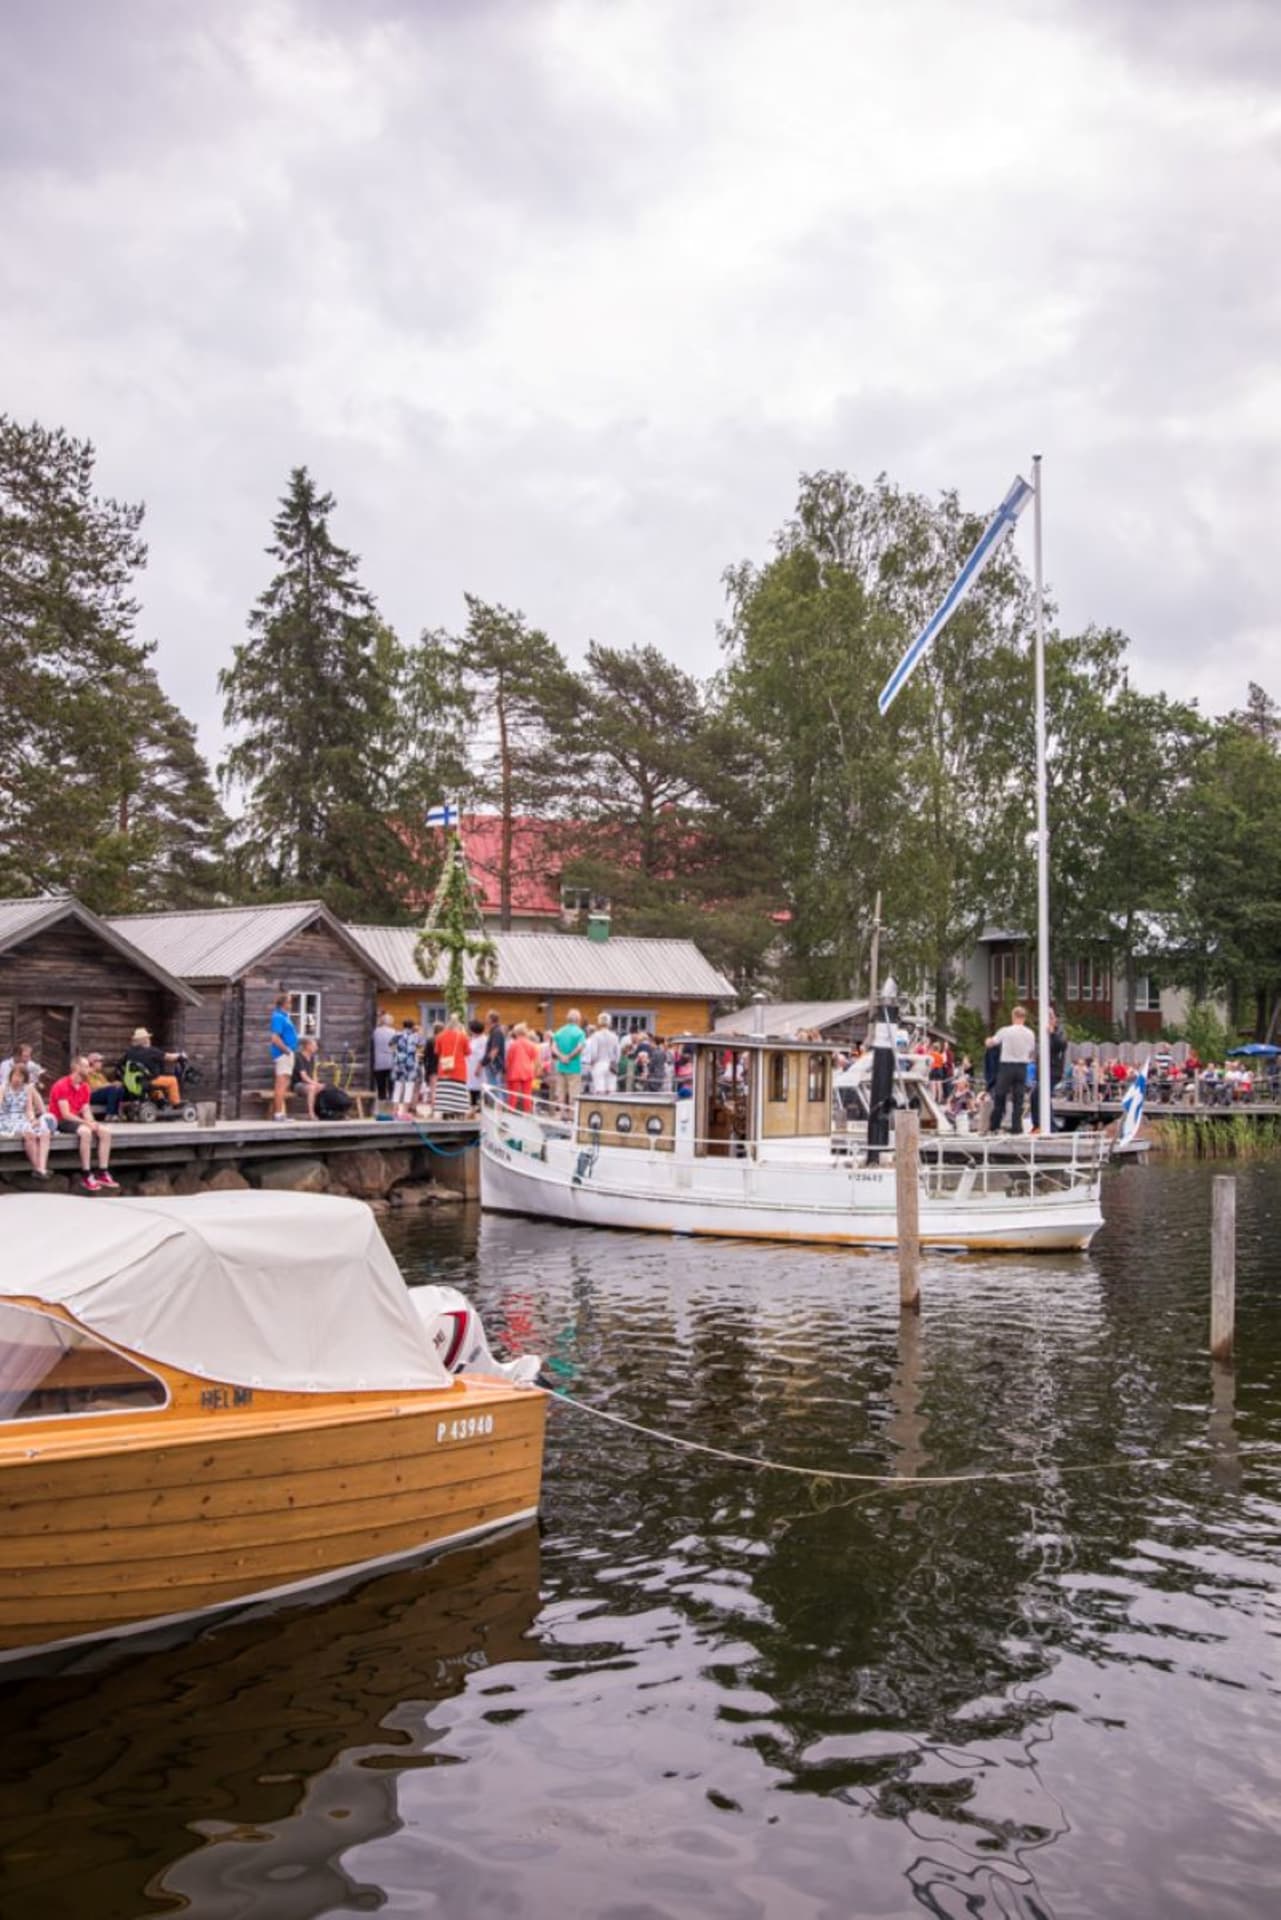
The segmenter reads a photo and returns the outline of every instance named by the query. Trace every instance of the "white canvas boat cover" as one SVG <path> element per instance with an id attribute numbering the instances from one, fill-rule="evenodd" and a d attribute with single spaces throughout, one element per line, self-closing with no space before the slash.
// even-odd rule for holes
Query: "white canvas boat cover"
<path id="1" fill-rule="evenodd" d="M 449 1386 L 451 1377 L 434 1351 L 370 1209 L 356 1201 L 326 1196 L 231 1191 L 174 1199 L 13 1196 L 0 1200 L 0 1297 L 25 1296 L 65 1306 L 84 1327 L 131 1351 L 213 1381 L 284 1391 L 402 1390 Z"/>

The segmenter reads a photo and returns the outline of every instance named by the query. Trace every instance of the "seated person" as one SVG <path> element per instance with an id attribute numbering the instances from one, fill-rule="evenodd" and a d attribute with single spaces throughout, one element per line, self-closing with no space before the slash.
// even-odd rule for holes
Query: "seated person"
<path id="1" fill-rule="evenodd" d="M 179 1080 L 166 1069 L 183 1057 L 178 1051 L 167 1051 L 152 1045 L 152 1034 L 144 1026 L 135 1029 L 125 1056 L 125 1061 L 136 1063 L 147 1076 L 147 1085 L 150 1092 L 163 1094 L 171 1108 L 181 1103 Z"/>
<path id="2" fill-rule="evenodd" d="M 300 1091 L 306 1096 L 308 1119 L 330 1120 L 343 1118 L 352 1107 L 351 1097 L 342 1089 L 324 1082 L 320 1074 L 317 1040 L 313 1037 L 302 1040 L 296 1056 L 291 1082 L 291 1091 Z"/>
<path id="3" fill-rule="evenodd" d="M 81 1168 L 81 1184 L 84 1192 L 118 1192 L 117 1184 L 108 1169 L 111 1147 L 111 1131 L 97 1121 L 91 1114 L 87 1059 L 81 1055 L 74 1058 L 70 1073 L 55 1082 L 50 1092 L 50 1105 L 56 1118 L 59 1132 L 75 1135 L 78 1139 Z M 92 1158 L 95 1139 L 97 1143 L 98 1173 L 92 1171 Z"/>
<path id="4" fill-rule="evenodd" d="M 92 1051 L 87 1055 L 88 1067 L 88 1083 L 90 1087 L 90 1109 L 94 1116 L 114 1120 L 118 1118 L 125 1091 L 119 1080 L 111 1080 L 105 1070 L 102 1052 Z"/>
<path id="5" fill-rule="evenodd" d="M 52 1138 L 42 1125 L 37 1106 L 39 1096 L 20 1064 L 10 1063 L 9 1071 L 0 1082 L 0 1136 L 20 1137 L 31 1167 L 32 1177 L 40 1182 L 48 1179 L 48 1159 Z"/>

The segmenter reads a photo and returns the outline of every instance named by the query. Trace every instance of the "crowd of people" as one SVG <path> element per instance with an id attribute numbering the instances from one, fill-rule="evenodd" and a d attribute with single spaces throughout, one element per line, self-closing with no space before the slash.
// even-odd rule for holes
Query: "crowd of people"
<path id="1" fill-rule="evenodd" d="M 371 1040 L 375 1092 L 398 1119 L 464 1113 L 479 1103 L 485 1087 L 502 1093 L 519 1110 L 529 1111 L 537 1100 L 567 1115 L 584 1089 L 597 1095 L 616 1091 L 675 1092 L 678 1098 L 692 1091 L 693 1063 L 690 1049 L 668 1045 L 652 1032 L 635 1032 L 619 1037 L 608 1012 L 600 1012 L 585 1025 L 581 1011 L 572 1007 L 559 1027 L 543 1029 L 521 1020 L 506 1025 L 496 1011 L 467 1022 L 457 1017 L 424 1030 L 413 1019 L 381 1015 Z"/>

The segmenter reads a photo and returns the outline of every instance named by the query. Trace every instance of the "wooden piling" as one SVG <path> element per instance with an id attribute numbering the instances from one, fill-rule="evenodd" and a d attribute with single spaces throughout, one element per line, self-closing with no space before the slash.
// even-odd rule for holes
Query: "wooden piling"
<path id="1" fill-rule="evenodd" d="M 920 1185 L 919 1148 L 920 1128 L 919 1115 L 914 1109 L 897 1111 L 895 1118 L 896 1222 L 901 1311 L 920 1311 L 920 1248 L 919 1205 Z"/>
<path id="2" fill-rule="evenodd" d="M 1234 1339 L 1235 1305 L 1235 1218 L 1236 1180 L 1232 1175 L 1217 1175 L 1213 1180 L 1211 1239 L 1211 1321 L 1210 1348 L 1213 1359 L 1225 1362 L 1232 1358 Z"/>

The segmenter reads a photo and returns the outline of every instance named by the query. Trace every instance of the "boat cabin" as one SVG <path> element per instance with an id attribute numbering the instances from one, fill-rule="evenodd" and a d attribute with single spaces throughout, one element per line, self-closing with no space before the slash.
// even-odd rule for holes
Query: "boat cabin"
<path id="1" fill-rule="evenodd" d="M 684 1035 L 673 1039 L 673 1046 L 693 1054 L 693 1078 L 674 1093 L 625 1092 L 581 1095 L 576 1114 L 576 1137 L 581 1146 L 604 1145 L 675 1153 L 681 1158 L 740 1157 L 757 1152 L 763 1143 L 773 1146 L 792 1141 L 827 1141 L 832 1131 L 832 1052 L 830 1045 L 774 1036 Z"/>

